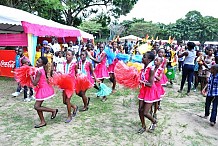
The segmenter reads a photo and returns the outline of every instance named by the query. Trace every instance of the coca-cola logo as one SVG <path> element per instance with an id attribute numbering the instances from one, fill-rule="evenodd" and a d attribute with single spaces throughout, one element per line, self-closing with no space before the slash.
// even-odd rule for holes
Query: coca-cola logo
<path id="1" fill-rule="evenodd" d="M 9 68 L 14 68 L 15 64 L 15 61 L 11 60 L 7 61 L 7 62 L 3 60 L 1 60 L 0 65 L 0 67 Z"/>

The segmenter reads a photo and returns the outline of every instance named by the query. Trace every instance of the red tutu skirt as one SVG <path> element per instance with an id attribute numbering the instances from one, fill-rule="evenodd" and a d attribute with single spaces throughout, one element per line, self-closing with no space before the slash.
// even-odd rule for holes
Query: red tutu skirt
<path id="1" fill-rule="evenodd" d="M 79 93 L 81 91 L 86 91 L 86 90 L 91 88 L 92 86 L 93 88 L 93 85 L 86 75 L 82 74 L 79 74 L 76 79 L 76 89 L 75 87 L 76 93 Z"/>
<path id="2" fill-rule="evenodd" d="M 141 100 L 142 100 L 147 103 L 151 103 L 155 102 L 160 101 L 160 97 L 159 97 L 156 85 L 154 83 L 152 87 L 145 86 L 143 83 L 142 86 L 140 90 L 140 92 L 138 96 L 138 99 Z"/>
<path id="3" fill-rule="evenodd" d="M 138 88 L 139 84 L 140 76 L 137 70 L 133 67 L 128 67 L 124 62 L 120 61 L 116 64 L 114 71 L 115 77 L 116 77 L 116 81 L 120 84 L 128 88 Z"/>
<path id="4" fill-rule="evenodd" d="M 36 71 L 36 68 L 34 67 L 29 66 L 25 65 L 26 66 L 23 66 L 19 68 L 15 69 L 14 74 L 15 72 L 15 80 L 21 84 L 21 86 L 24 86 L 33 87 L 33 86 L 30 76 L 33 75 L 31 76 L 35 75 Z"/>
<path id="5" fill-rule="evenodd" d="M 69 98 L 73 95 L 75 87 L 75 78 L 74 78 L 68 74 L 64 74 L 59 73 L 55 74 L 54 74 L 52 78 L 49 79 L 50 84 L 64 90 L 68 98 Z"/>

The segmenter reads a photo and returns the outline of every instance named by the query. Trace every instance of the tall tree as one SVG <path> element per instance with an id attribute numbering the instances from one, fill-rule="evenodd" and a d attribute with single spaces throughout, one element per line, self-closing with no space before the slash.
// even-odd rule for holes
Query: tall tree
<path id="1" fill-rule="evenodd" d="M 104 28 L 100 25 L 102 24 L 97 23 L 94 21 L 83 21 L 78 28 L 84 31 L 92 34 L 97 35 L 100 37 L 101 37 L 101 30 Z"/>
<path id="2" fill-rule="evenodd" d="M 64 16 L 64 19 L 60 18 L 58 19 L 61 23 L 63 21 L 61 20 L 66 20 L 65 24 L 69 25 L 73 25 L 75 26 L 80 24 L 82 19 L 85 18 L 89 17 L 91 14 L 100 12 L 100 10 L 102 10 L 110 16 L 115 16 L 113 17 L 117 18 L 122 15 L 125 15 L 130 12 L 130 11 L 137 2 L 139 0 L 103 0 L 105 1 L 99 0 L 39 0 L 0 0 L 0 4 L 20 9 L 27 11 L 31 13 L 38 13 L 38 15 L 45 18 L 54 20 L 58 18 L 54 17 L 57 15 Z"/>
<path id="3" fill-rule="evenodd" d="M 67 24 L 70 25 L 74 25 L 74 22 L 77 17 L 81 17 L 81 16 L 85 18 L 89 17 L 91 14 L 99 12 L 99 10 L 103 10 L 101 8 L 101 6 L 104 6 L 107 13 L 116 18 L 117 18 L 121 15 L 125 15 L 130 12 L 130 11 L 136 3 L 139 0 L 103 0 L 105 1 L 99 0 L 74 0 L 76 1 L 68 0 L 62 0 L 65 6 L 65 10 L 63 12 L 66 19 Z"/>
<path id="4" fill-rule="evenodd" d="M 136 35 L 136 36 L 144 38 L 146 34 L 149 34 L 151 36 L 156 36 L 156 34 L 159 30 L 159 28 L 155 25 L 151 23 L 153 22 L 147 22 L 141 23 L 143 22 L 137 22 L 139 23 L 135 23 L 131 24 L 131 26 L 129 30 L 129 34 Z"/>

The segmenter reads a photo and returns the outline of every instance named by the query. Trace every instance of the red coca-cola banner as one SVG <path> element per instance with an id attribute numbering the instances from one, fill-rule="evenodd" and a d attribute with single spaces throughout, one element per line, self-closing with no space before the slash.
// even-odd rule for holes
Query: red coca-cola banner
<path id="1" fill-rule="evenodd" d="M 13 67 L 14 69 L 15 61 L 15 57 L 16 55 L 14 50 L 0 50 L 0 76 L 13 77 L 14 77 L 14 75 L 12 71 Z"/>

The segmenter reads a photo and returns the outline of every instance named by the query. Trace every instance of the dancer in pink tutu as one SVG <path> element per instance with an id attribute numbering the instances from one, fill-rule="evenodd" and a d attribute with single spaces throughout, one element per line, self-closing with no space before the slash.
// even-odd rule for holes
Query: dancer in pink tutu
<path id="1" fill-rule="evenodd" d="M 167 59 L 164 57 L 165 51 L 164 49 L 160 49 L 159 51 L 158 49 L 158 57 L 162 58 L 163 60 L 161 66 L 160 64 L 160 68 L 164 69 L 163 70 L 162 77 L 160 81 L 161 85 L 164 86 L 167 84 L 168 80 L 164 72 L 164 71 L 166 68 L 167 63 Z M 160 102 L 158 102 L 158 110 L 161 110 L 162 109 L 160 105 Z"/>
<path id="2" fill-rule="evenodd" d="M 35 96 L 36 101 L 34 107 L 36 109 L 40 119 L 40 124 L 35 126 L 35 128 L 39 128 L 47 125 L 46 124 L 43 114 L 43 112 L 52 112 L 51 119 L 54 119 L 56 116 L 58 112 L 58 109 L 53 109 L 42 106 L 43 101 L 50 98 L 54 96 L 54 90 L 47 82 L 45 70 L 44 68 L 48 62 L 47 58 L 45 57 L 41 57 L 37 60 L 36 64 L 38 68 L 36 72 L 36 73 L 35 77 L 31 76 L 31 80 L 33 85 L 36 86 L 34 90 L 35 90 L 36 93 Z"/>
<path id="3" fill-rule="evenodd" d="M 158 52 L 158 57 L 161 57 L 163 60 L 161 65 L 159 66 L 164 69 L 163 70 L 167 69 L 166 68 L 167 63 L 167 59 L 164 57 L 165 51 L 164 49 L 159 49 Z M 166 85 L 168 81 L 168 80 L 164 72 L 163 73 L 162 78 L 160 82 L 161 82 L 162 85 Z"/>
<path id="4" fill-rule="evenodd" d="M 114 94 L 116 85 L 116 80 L 114 74 L 114 69 L 116 64 L 119 60 L 116 58 L 114 58 L 113 62 L 108 67 L 108 71 L 110 76 L 110 80 L 113 84 L 112 87 L 112 91 Z M 113 47 L 111 51 L 111 53 L 114 53 L 115 57 L 118 52 L 117 46 L 117 42 L 112 42 L 112 47 Z"/>
<path id="5" fill-rule="evenodd" d="M 83 102 L 84 106 L 82 110 L 83 111 L 87 111 L 89 106 L 90 98 L 85 95 L 87 90 L 92 87 L 94 86 L 94 80 L 96 81 L 97 82 L 96 76 L 93 70 L 92 64 L 87 58 L 87 51 L 82 51 L 80 57 L 81 60 L 78 62 L 77 69 L 78 69 L 76 85 L 76 94 L 81 97 L 82 97 Z M 91 76 L 91 75 L 95 78 L 93 79 Z"/>
<path id="6" fill-rule="evenodd" d="M 68 50 L 66 54 L 66 58 L 67 62 L 65 63 L 64 64 L 64 73 L 69 75 L 69 79 L 67 80 L 73 80 L 75 79 L 76 69 L 76 61 L 73 59 L 75 54 L 74 51 Z M 66 92 L 67 91 L 63 90 L 63 95 L 62 93 L 63 99 L 63 103 L 67 105 L 68 116 L 66 120 L 65 119 L 65 123 L 68 123 L 72 121 L 72 117 L 75 117 L 78 111 L 78 106 L 75 105 L 70 102 L 71 98 L 72 94 L 73 96 L 73 91 L 71 95 L 66 94 Z M 71 108 L 75 109 L 74 110 L 72 116 L 71 113 Z M 72 90 L 74 90 L 73 88 Z"/>
<path id="7" fill-rule="evenodd" d="M 161 86 L 161 81 L 164 70 L 163 69 L 161 66 L 161 65 L 163 61 L 163 59 L 159 57 L 157 57 L 157 59 L 156 57 L 154 61 L 155 69 L 155 76 L 154 80 L 157 90 L 158 94 L 158 98 L 162 99 L 163 95 L 164 97 L 165 91 L 162 85 Z M 153 118 L 157 119 L 157 114 L 156 114 L 158 107 L 159 104 L 160 106 L 160 99 L 159 101 L 154 103 L 154 109 Z M 152 112 L 152 109 L 151 110 Z"/>
<path id="8" fill-rule="evenodd" d="M 99 47 L 100 51 L 98 55 L 97 53 L 97 57 L 94 61 L 97 63 L 98 63 L 95 68 L 94 72 L 96 76 L 96 78 L 102 82 L 103 84 L 104 79 L 108 79 L 110 78 L 109 75 L 106 65 L 106 61 L 107 61 L 106 57 L 107 57 L 105 52 L 104 51 L 104 44 L 100 44 Z M 107 99 L 105 95 L 102 100 L 102 101 L 106 101 Z"/>
<path id="9" fill-rule="evenodd" d="M 106 57 L 107 57 L 105 52 L 104 51 L 104 44 L 100 44 L 99 48 L 100 50 L 99 54 L 97 54 L 96 59 L 96 61 L 94 62 L 98 63 L 96 66 L 94 71 L 96 75 L 96 78 L 101 80 L 103 82 L 104 79 L 109 79 L 109 75 L 106 65 L 106 61 L 107 61 Z"/>
<path id="10" fill-rule="evenodd" d="M 141 70 L 140 77 L 140 81 L 141 85 L 140 92 L 138 96 L 139 102 L 139 115 L 141 122 L 142 126 L 143 127 L 139 129 L 138 133 L 142 133 L 147 130 L 146 129 L 145 121 L 144 116 L 148 118 L 152 123 L 152 124 L 149 129 L 151 131 L 153 131 L 155 129 L 157 122 L 150 114 L 149 112 L 153 103 L 159 101 L 160 99 L 159 100 L 157 89 L 155 84 L 154 83 L 155 68 L 151 64 L 152 60 L 153 61 L 155 57 L 155 55 L 151 52 L 150 51 L 143 55 L 142 62 L 144 65 L 144 69 Z"/>

